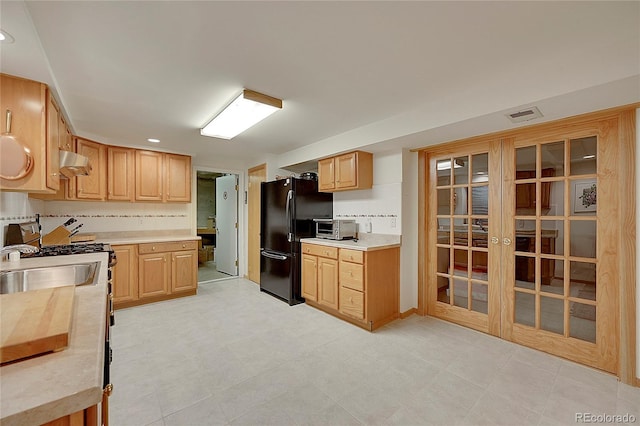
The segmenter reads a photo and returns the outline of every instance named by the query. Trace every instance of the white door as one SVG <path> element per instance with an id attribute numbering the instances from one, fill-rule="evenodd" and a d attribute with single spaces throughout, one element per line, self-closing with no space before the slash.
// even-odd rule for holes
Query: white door
<path id="1" fill-rule="evenodd" d="M 216 251 L 215 255 L 216 269 L 221 272 L 234 276 L 238 275 L 237 257 L 237 202 L 238 198 L 237 179 L 236 175 L 226 175 L 216 179 Z"/>

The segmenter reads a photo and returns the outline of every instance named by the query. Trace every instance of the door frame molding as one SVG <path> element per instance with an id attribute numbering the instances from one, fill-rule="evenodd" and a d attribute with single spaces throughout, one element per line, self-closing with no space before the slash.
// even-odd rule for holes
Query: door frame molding
<path id="1" fill-rule="evenodd" d="M 485 135 L 428 146 L 412 150 L 418 153 L 418 228 L 419 234 L 418 257 L 418 314 L 426 316 L 428 303 L 427 278 L 429 259 L 430 259 L 427 209 L 429 201 L 427 179 L 430 172 L 428 160 L 430 154 L 436 153 L 440 154 L 464 146 L 469 148 L 470 144 L 484 143 L 497 138 L 503 139 L 515 136 L 524 132 L 551 132 L 589 121 L 609 119 L 614 118 L 618 119 L 619 147 L 619 160 L 617 165 L 621 183 L 617 217 L 619 225 L 617 232 L 619 236 L 617 247 L 620 279 L 618 311 L 616 315 L 619 345 L 618 350 L 616 375 L 624 383 L 635 386 L 640 385 L 640 381 L 637 377 L 636 358 L 637 345 L 636 336 L 636 293 L 637 289 L 636 274 L 636 184 L 636 109 L 640 108 L 640 103 L 627 105 L 558 120 Z M 626 181 L 634 184 L 625 185 Z"/>
<path id="2" fill-rule="evenodd" d="M 191 227 L 193 235 L 197 235 L 197 171 L 237 175 L 238 181 L 238 200 L 237 204 L 238 226 L 237 242 L 238 260 L 238 275 L 235 277 L 242 277 L 246 272 L 247 266 L 246 261 L 247 247 L 245 234 L 247 225 L 246 210 L 244 202 L 245 181 L 246 173 L 241 170 L 220 168 L 201 165 L 197 165 L 192 163 L 192 177 L 191 184 L 192 188 L 191 215 Z"/>
<path id="3" fill-rule="evenodd" d="M 267 174 L 267 163 L 262 164 L 249 168 L 247 173 L 248 177 L 247 184 L 248 189 L 247 204 L 247 271 L 244 277 L 258 284 L 260 284 L 260 213 L 260 187 L 255 188 L 251 187 L 255 177 L 256 182 L 265 182 Z M 253 247 L 251 241 L 257 234 L 257 252 L 252 252 Z M 252 266 L 257 268 L 257 276 L 250 271 Z M 257 205 L 253 206 L 255 194 L 257 190 Z M 254 229 L 256 225 L 257 220 L 257 229 Z"/>

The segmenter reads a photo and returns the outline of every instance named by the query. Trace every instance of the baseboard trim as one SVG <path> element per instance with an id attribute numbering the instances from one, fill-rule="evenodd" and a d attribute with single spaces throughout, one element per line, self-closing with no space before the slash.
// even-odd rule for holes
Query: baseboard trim
<path id="1" fill-rule="evenodd" d="M 417 313 L 417 308 L 412 308 L 408 310 L 400 313 L 400 319 L 404 319 L 414 314 L 415 313 Z"/>

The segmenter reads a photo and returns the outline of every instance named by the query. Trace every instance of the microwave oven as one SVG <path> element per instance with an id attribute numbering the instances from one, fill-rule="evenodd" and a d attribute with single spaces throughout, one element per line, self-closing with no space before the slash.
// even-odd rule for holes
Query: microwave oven
<path id="1" fill-rule="evenodd" d="M 316 237 L 320 238 L 336 240 L 352 239 L 356 238 L 356 224 L 355 220 L 345 220 L 323 219 L 313 219 L 316 223 Z"/>

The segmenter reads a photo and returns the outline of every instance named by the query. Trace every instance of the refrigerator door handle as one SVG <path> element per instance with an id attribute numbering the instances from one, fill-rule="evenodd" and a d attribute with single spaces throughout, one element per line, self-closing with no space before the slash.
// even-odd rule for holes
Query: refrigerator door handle
<path id="1" fill-rule="evenodd" d="M 286 212 L 287 230 L 288 230 L 287 234 L 287 238 L 288 242 L 292 242 L 293 240 L 293 235 L 291 227 L 292 222 L 291 219 L 292 215 L 291 208 L 291 201 L 293 200 L 293 196 L 294 194 L 293 190 L 289 190 L 287 195 L 286 204 Z"/>
<path id="2" fill-rule="evenodd" d="M 279 255 L 268 252 L 263 250 L 262 252 L 261 250 L 261 255 L 265 257 L 277 260 L 286 260 L 287 258 L 287 257 L 283 255 Z"/>

